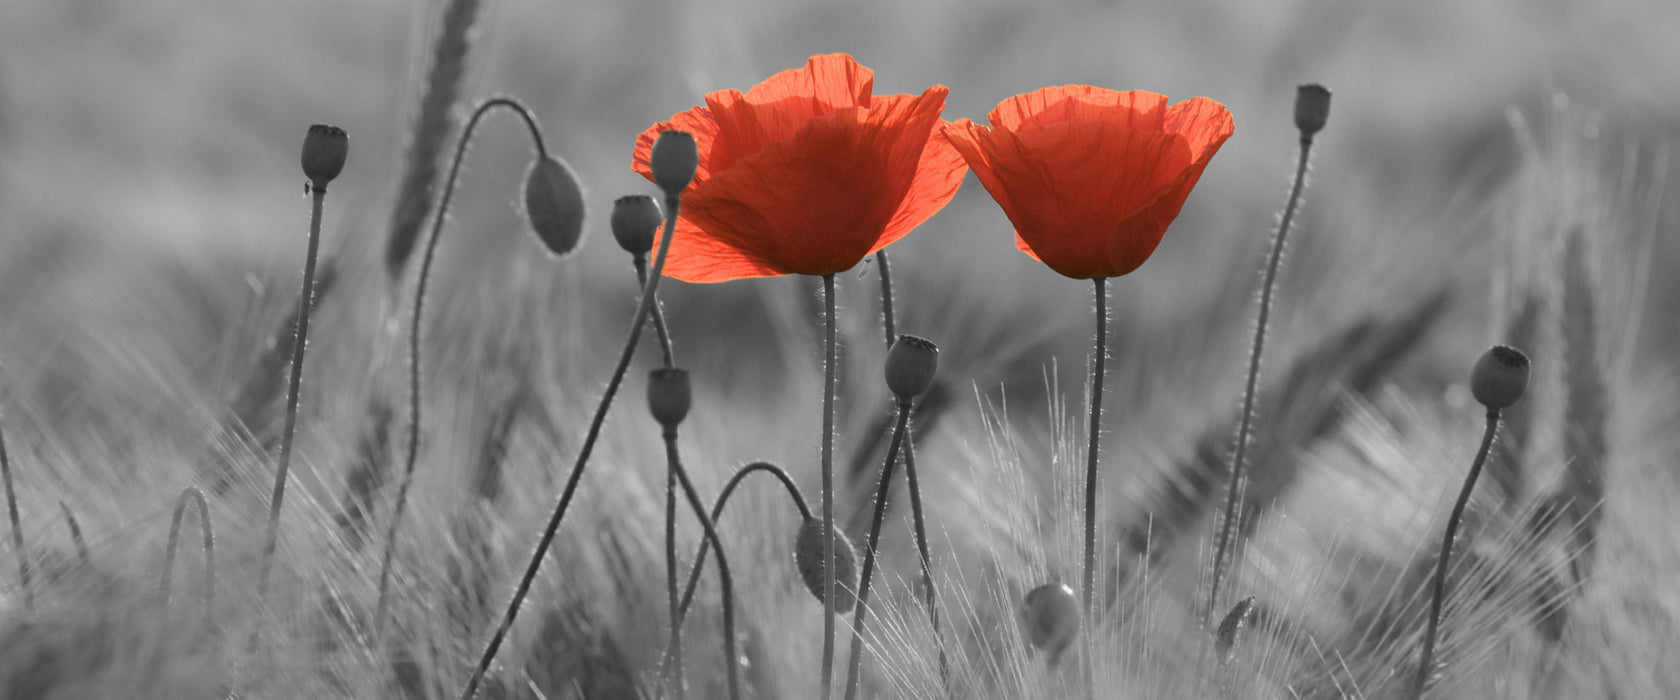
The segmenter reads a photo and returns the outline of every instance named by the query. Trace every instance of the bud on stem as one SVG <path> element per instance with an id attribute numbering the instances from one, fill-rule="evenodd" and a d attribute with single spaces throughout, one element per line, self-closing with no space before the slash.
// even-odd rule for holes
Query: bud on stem
<path id="1" fill-rule="evenodd" d="M 340 174 L 346 162 L 348 149 L 346 132 L 338 127 L 322 124 L 310 126 L 302 147 L 301 163 L 304 173 L 311 181 L 312 188 L 316 191 L 326 191 L 328 184 Z"/>

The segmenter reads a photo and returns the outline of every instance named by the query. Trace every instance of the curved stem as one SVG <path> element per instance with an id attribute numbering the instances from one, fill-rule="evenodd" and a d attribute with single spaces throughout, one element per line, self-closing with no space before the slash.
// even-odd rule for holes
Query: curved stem
<path id="1" fill-rule="evenodd" d="M 5 444 L 3 429 L 0 429 L 0 475 L 3 479 L 14 548 L 17 558 L 20 584 L 24 591 L 25 607 L 28 612 L 34 613 L 34 596 L 31 571 L 21 526 L 9 456 Z"/>
<path id="2" fill-rule="evenodd" d="M 161 605 L 167 611 L 172 593 L 172 577 L 177 554 L 181 522 L 189 505 L 195 508 L 199 516 L 205 569 L 203 613 L 206 628 L 212 627 L 215 592 L 214 561 L 214 544 L 207 503 L 202 491 L 196 487 L 189 486 L 181 492 L 172 516 L 167 542 L 160 588 Z"/>
<path id="3" fill-rule="evenodd" d="M 420 343 L 425 298 L 438 245 L 467 148 L 481 118 L 494 108 L 501 107 L 511 110 L 522 118 L 537 149 L 539 158 L 547 158 L 547 151 L 540 130 L 531 114 L 521 103 L 509 98 L 491 98 L 475 109 L 459 138 L 425 248 L 417 281 L 411 319 L 408 351 L 409 379 L 409 416 L 404 474 L 400 483 L 391 520 L 387 528 L 379 578 L 374 627 L 374 636 L 379 638 L 388 607 L 390 573 L 396 547 L 395 540 L 405 513 L 408 494 L 417 464 L 421 420 Z"/>
<path id="4" fill-rule="evenodd" d="M 565 512 L 573 497 L 616 392 L 632 358 L 655 296 L 680 209 L 680 195 L 667 195 L 666 201 L 668 216 L 657 255 L 631 324 L 617 364 L 599 403 L 568 480 L 509 603 L 502 620 L 488 644 L 460 696 L 464 700 L 472 698 L 517 616 L 519 608 L 528 594 L 543 560 L 557 533 Z"/>
<path id="5" fill-rule="evenodd" d="M 1213 563 L 1213 573 L 1204 621 L 1211 628 L 1218 606 L 1218 596 L 1223 578 L 1228 552 L 1235 558 L 1234 541 L 1241 515 L 1241 504 L 1246 488 L 1246 466 L 1244 460 L 1251 427 L 1262 353 L 1276 281 L 1286 238 L 1302 194 L 1312 141 L 1310 136 L 1302 136 L 1299 156 L 1292 188 L 1270 250 L 1266 272 L 1261 286 L 1260 306 L 1251 351 L 1237 438 L 1227 488 L 1227 499 L 1220 522 L 1220 530 Z"/>
<path id="6" fill-rule="evenodd" d="M 920 560 L 924 601 L 938 648 L 938 659 L 942 685 L 950 693 L 949 664 L 941 630 L 936 591 L 931 571 L 931 560 L 927 539 L 920 491 L 915 460 L 914 436 L 907 427 L 904 455 L 911 507 L 913 527 Z M 900 410 L 907 413 L 911 408 L 907 402 L 900 405 Z"/>
<path id="7" fill-rule="evenodd" d="M 62 499 L 59 504 L 72 540 L 77 552 L 79 565 L 85 569 L 91 569 L 92 563 L 90 554 L 79 522 L 74 513 Z"/>
<path id="8" fill-rule="evenodd" d="M 1486 427 L 1477 453 L 1449 517 L 1434 575 L 1430 614 L 1418 671 L 1415 679 L 1413 697 L 1421 699 L 1428 683 L 1433 661 L 1433 656 L 1446 589 L 1446 576 L 1452 549 L 1461 520 L 1477 480 L 1485 463 L 1497 430 L 1500 415 L 1498 409 L 1489 409 L 1486 415 Z"/>
<path id="9" fill-rule="evenodd" d="M 875 257 L 878 265 L 881 284 L 881 295 L 883 328 L 887 345 L 890 347 L 896 338 L 893 295 L 887 254 L 884 249 L 876 252 Z"/>
<path id="10" fill-rule="evenodd" d="M 833 470 L 833 442 L 837 355 L 836 326 L 837 319 L 834 274 L 823 275 L 825 338 L 824 387 L 820 464 L 822 495 L 822 510 L 824 541 L 824 572 L 829 572 L 824 578 L 823 592 L 824 614 L 821 677 L 822 686 L 821 697 L 826 700 L 832 697 L 836 613 L 834 602 L 836 593 L 834 576 L 836 557 L 834 537 Z"/>
<path id="11" fill-rule="evenodd" d="M 721 517 L 729 499 L 741 482 L 748 476 L 759 471 L 765 471 L 776 477 L 782 484 L 799 511 L 803 522 L 812 518 L 809 507 L 790 476 L 778 466 L 767 462 L 755 462 L 737 471 L 726 484 L 718 497 L 711 514 L 714 525 L 721 522 Z M 680 600 L 676 619 L 681 622 L 689 611 L 705 561 L 710 551 L 711 542 L 703 539 L 690 572 Z"/>
<path id="12" fill-rule="evenodd" d="M 674 360 L 674 351 L 660 301 L 656 298 L 653 304 L 651 314 L 653 323 L 662 353 L 663 366 L 668 368 L 675 367 Z M 644 256 L 638 255 L 633 261 L 639 284 L 646 285 L 646 268 L 647 262 Z"/>
<path id="13" fill-rule="evenodd" d="M 312 210 L 298 318 L 294 336 L 288 389 L 278 461 L 272 493 L 257 588 L 258 604 L 266 604 L 269 583 L 278 542 L 278 529 L 295 437 L 307 336 L 315 297 L 315 283 L 320 234 L 326 191 L 325 187 L 316 187 L 312 193 Z M 255 647 L 261 629 L 260 625 L 252 634 L 251 647 Z"/>
<path id="14" fill-rule="evenodd" d="M 848 700 L 856 697 L 861 664 L 863 631 L 867 616 L 871 579 L 891 481 L 905 433 L 910 411 L 907 404 L 900 404 L 886 459 L 881 470 L 874 508 L 862 566 L 856 606 L 854 610 L 851 651 L 844 697 Z"/>
<path id="15" fill-rule="evenodd" d="M 729 691 L 729 697 L 735 700 L 739 699 L 738 656 L 736 652 L 732 579 L 722 543 L 716 532 L 713 520 L 708 515 L 698 493 L 681 463 L 677 445 L 677 433 L 673 426 L 663 431 L 668 461 L 671 471 L 675 472 L 695 514 L 703 526 L 705 537 L 717 552 L 717 567 L 721 584 L 721 601 L 723 621 L 724 653 L 726 675 Z"/>

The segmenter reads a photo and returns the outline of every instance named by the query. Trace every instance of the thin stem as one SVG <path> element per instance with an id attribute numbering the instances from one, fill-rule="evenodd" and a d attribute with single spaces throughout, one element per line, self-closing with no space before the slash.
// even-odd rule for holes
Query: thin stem
<path id="1" fill-rule="evenodd" d="M 59 504 L 72 540 L 77 552 L 79 565 L 85 568 L 91 568 L 92 564 L 91 557 L 79 522 L 74 513 L 62 499 Z"/>
<path id="2" fill-rule="evenodd" d="M 1098 464 L 1100 445 L 1101 410 L 1107 349 L 1107 277 L 1094 278 L 1094 304 L 1096 320 L 1094 336 L 1094 358 L 1092 370 L 1089 412 L 1087 465 L 1085 482 L 1083 563 L 1084 567 L 1083 594 L 1083 609 L 1087 620 L 1086 627 L 1091 629 L 1090 620 L 1094 611 L 1093 600 L 1095 584 L 1095 522 L 1098 486 Z M 1095 698 L 1094 671 L 1094 659 L 1091 653 L 1091 635 L 1087 634 L 1085 641 L 1088 653 L 1085 668 L 1085 682 L 1088 698 Z"/>
<path id="3" fill-rule="evenodd" d="M 653 323 L 662 353 L 663 366 L 667 368 L 675 367 L 673 346 L 662 310 L 662 303 L 656 297 L 654 301 L 651 314 Z M 639 283 L 646 285 L 646 268 L 647 262 L 645 256 L 639 255 L 634 258 L 633 262 Z"/>
<path id="4" fill-rule="evenodd" d="M 14 550 L 17 556 L 19 579 L 24 592 L 26 611 L 34 613 L 34 597 L 31 568 L 28 563 L 26 548 L 21 526 L 9 456 L 5 444 L 3 429 L 0 429 L 0 477 L 3 477 Z"/>
<path id="5" fill-rule="evenodd" d="M 669 211 L 658 252 L 625 340 L 618 362 L 599 403 L 568 480 L 509 603 L 502 620 L 489 642 L 460 696 L 464 700 L 472 698 L 517 616 L 519 609 L 530 589 L 574 495 L 614 397 L 633 356 L 654 299 L 679 213 L 680 195 L 667 195 L 666 204 Z"/>
<path id="6" fill-rule="evenodd" d="M 790 476 L 778 466 L 767 462 L 755 462 L 737 471 L 726 484 L 720 494 L 711 513 L 714 525 L 720 522 L 725 507 L 729 499 L 738 486 L 747 476 L 760 471 L 768 472 L 780 481 L 801 515 L 802 522 L 810 520 L 812 516 L 809 507 Z M 711 542 L 703 539 L 688 577 L 680 601 L 677 618 L 679 625 L 689 611 L 705 561 L 709 553 Z"/>
<path id="7" fill-rule="evenodd" d="M 834 571 L 836 559 L 833 508 L 833 442 L 837 355 L 836 326 L 837 319 L 834 274 L 823 274 L 823 286 L 825 314 L 825 338 L 824 387 L 820 467 L 821 474 L 824 551 L 824 632 L 821 674 L 823 700 L 829 700 L 832 696 L 836 611 L 834 603 L 836 592 Z"/>
<path id="8" fill-rule="evenodd" d="M 278 542 L 279 523 L 295 438 L 307 337 L 315 296 L 315 282 L 319 244 L 326 188 L 317 186 L 312 192 L 312 209 L 299 311 L 291 356 L 291 367 L 278 462 L 271 499 L 264 545 L 257 584 L 258 604 L 266 604 L 269 583 Z M 251 645 L 254 650 L 261 630 L 260 626 L 252 634 Z"/>
<path id="9" fill-rule="evenodd" d="M 670 626 L 668 652 L 672 660 L 671 679 L 674 684 L 676 697 L 680 699 L 685 696 L 685 686 L 681 637 L 682 623 L 687 606 L 679 603 L 677 576 L 678 563 L 676 553 L 676 478 L 675 462 L 668 459 L 665 538 L 667 574 L 667 590 Z M 691 586 L 698 578 L 700 567 L 698 561 L 690 580 Z M 706 552 L 703 546 L 711 542 L 703 539 L 702 553 Z"/>
<path id="10" fill-rule="evenodd" d="M 1213 565 L 1213 574 L 1204 623 L 1211 628 L 1218 609 L 1218 597 L 1229 551 L 1234 559 L 1233 547 L 1239 546 L 1234 540 L 1241 515 L 1241 504 L 1246 488 L 1245 454 L 1251 428 L 1262 353 L 1276 281 L 1286 238 L 1303 192 L 1312 141 L 1311 136 L 1302 135 L 1299 156 L 1292 188 L 1276 233 L 1273 238 L 1261 291 L 1260 305 L 1251 352 L 1238 431 L 1227 489 L 1227 500 L 1223 511 Z"/>
<path id="11" fill-rule="evenodd" d="M 1446 574 L 1452 549 L 1463 514 L 1489 453 L 1498 427 L 1500 415 L 1498 409 L 1489 409 L 1486 415 L 1486 426 L 1481 443 L 1449 518 L 1434 575 L 1431 609 L 1420 662 L 1414 684 L 1413 698 L 1421 699 L 1431 674 L 1433 656 L 1446 590 Z"/>
<path id="12" fill-rule="evenodd" d="M 893 295 L 887 254 L 884 249 L 876 252 L 875 257 L 878 265 L 881 284 L 881 297 L 883 326 L 886 342 L 889 348 L 896 339 Z"/>
<path id="13" fill-rule="evenodd" d="M 889 495 L 891 479 L 903 440 L 910 412 L 907 403 L 899 406 L 894 429 L 886 458 L 881 470 L 869 533 L 865 549 L 856 605 L 853 618 L 853 636 L 844 698 L 851 700 L 856 697 L 861 665 L 863 632 L 867 615 L 871 578 L 874 567 L 879 538 L 883 523 L 886 503 Z"/>
<path id="14" fill-rule="evenodd" d="M 387 529 L 379 579 L 374 626 L 374 637 L 380 637 L 389 602 L 389 582 L 396 546 L 396 536 L 405 513 L 408 494 L 416 467 L 419 447 L 421 419 L 420 345 L 425 298 L 438 245 L 468 145 L 481 118 L 494 108 L 501 107 L 511 110 L 522 118 L 537 149 L 539 158 L 547 158 L 545 143 L 533 117 L 523 105 L 511 98 L 492 98 L 481 104 L 472 114 L 458 141 L 423 255 L 416 286 L 410 328 L 408 353 L 409 385 L 409 419 L 407 433 L 407 451 L 403 479 L 399 484 L 393 514 Z"/>
<path id="15" fill-rule="evenodd" d="M 738 665 L 738 656 L 736 652 L 732 578 L 723 547 L 712 520 L 706 513 L 706 509 L 681 462 L 677 446 L 677 432 L 673 426 L 663 430 L 669 467 L 676 473 L 695 515 L 701 522 L 706 538 L 717 552 L 717 568 L 721 584 L 725 668 L 730 698 L 738 700 L 739 696 Z"/>
<path id="16" fill-rule="evenodd" d="M 949 665 L 941 630 L 936 591 L 931 571 L 931 561 L 924 520 L 921 496 L 915 460 L 914 436 L 907 427 L 904 455 L 911 507 L 913 527 L 920 560 L 924 601 L 938 648 L 938 658 L 942 685 L 948 692 L 950 687 Z M 900 411 L 908 412 L 910 407 L 908 402 L 900 405 Z"/>
<path id="17" fill-rule="evenodd" d="M 160 588 L 161 605 L 167 612 L 172 594 L 172 578 L 178 550 L 180 527 L 188 506 L 194 506 L 199 516 L 205 571 L 203 613 L 206 629 L 212 625 L 215 593 L 214 560 L 214 544 L 207 503 L 202 491 L 196 487 L 189 486 L 180 493 L 172 517 L 167 542 Z"/>

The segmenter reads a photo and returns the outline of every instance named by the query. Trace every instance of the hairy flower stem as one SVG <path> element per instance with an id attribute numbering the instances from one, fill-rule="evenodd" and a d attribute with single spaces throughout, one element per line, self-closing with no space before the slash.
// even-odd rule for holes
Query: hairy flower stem
<path id="1" fill-rule="evenodd" d="M 492 98 L 479 105 L 472 114 L 457 143 L 436 215 L 423 254 L 416 286 L 410 326 L 408 354 L 409 384 L 409 418 L 407 432 L 407 451 L 403 478 L 400 482 L 392 516 L 386 532 L 384 551 L 382 557 L 373 630 L 376 638 L 380 636 L 388 608 L 390 573 L 396 547 L 396 536 L 405 513 L 408 494 L 416 467 L 419 447 L 421 419 L 420 345 L 425 298 L 438 245 L 468 145 L 481 118 L 492 109 L 500 107 L 515 111 L 525 123 L 541 160 L 547 157 L 546 146 L 534 118 L 522 104 L 510 98 Z"/>
<path id="2" fill-rule="evenodd" d="M 891 346 L 897 337 L 895 327 L 894 304 L 888 257 L 884 249 L 875 253 L 881 284 L 881 297 L 883 328 L 887 345 Z"/>
<path id="3" fill-rule="evenodd" d="M 904 451 L 906 474 L 911 506 L 912 521 L 921 567 L 921 583 L 924 602 L 937 645 L 938 660 L 942 684 L 948 695 L 950 689 L 949 664 L 943 638 L 937 604 L 937 596 L 931 572 L 931 559 L 927 540 L 920 489 L 915 462 L 913 436 L 907 436 Z"/>
<path id="4" fill-rule="evenodd" d="M 684 695 L 683 651 L 680 640 L 682 612 L 679 608 L 677 581 L 678 562 L 676 552 L 676 475 L 673 469 L 668 468 L 667 473 L 665 515 L 665 536 L 668 608 L 671 627 L 668 653 L 673 654 L 672 679 L 677 697 L 681 699 Z M 662 354 L 663 367 L 674 368 L 674 352 L 660 303 L 656 296 L 652 304 L 651 318 Z M 645 286 L 647 275 L 647 261 L 645 255 L 637 253 L 632 260 L 638 282 Z"/>
<path id="5" fill-rule="evenodd" d="M 768 472 L 781 482 L 799 512 L 803 522 L 813 517 L 807 503 L 790 476 L 778 466 L 767 462 L 755 462 L 737 471 L 726 484 L 717 499 L 710 516 L 714 525 L 720 522 L 726 504 L 739 485 L 747 476 L 760 471 Z M 690 609 L 700 576 L 711 547 L 711 541 L 703 539 L 687 579 L 680 601 L 677 618 L 680 624 Z"/>
<path id="6" fill-rule="evenodd" d="M 596 410 L 568 480 L 509 603 L 502 620 L 489 641 L 478 663 L 459 697 L 464 700 L 474 697 L 482 680 L 517 616 L 520 607 L 532 586 L 543 560 L 557 533 L 563 517 L 573 497 L 613 399 L 634 354 L 643 328 L 650 313 L 679 213 L 680 195 L 666 195 L 666 206 L 668 213 L 659 248 L 616 366 Z"/>
<path id="7" fill-rule="evenodd" d="M 1094 357 L 1091 380 L 1088 434 L 1087 468 L 1085 482 L 1083 567 L 1084 571 L 1082 596 L 1084 613 L 1087 619 L 1087 629 L 1094 610 L 1093 603 L 1095 583 L 1095 523 L 1098 483 L 1098 463 L 1100 444 L 1101 409 L 1107 349 L 1107 277 L 1094 278 L 1094 305 L 1096 321 L 1094 336 Z M 1085 668 L 1087 696 L 1094 697 L 1094 660 L 1088 658 Z M 1090 635 L 1086 634 L 1086 645 L 1089 650 Z"/>
<path id="8" fill-rule="evenodd" d="M 833 442 L 837 352 L 836 328 L 837 318 L 834 274 L 823 274 L 825 334 L 824 386 L 820 465 L 822 498 L 824 577 L 823 594 L 824 612 L 824 632 L 821 673 L 821 699 L 829 700 L 832 696 L 836 611 L 834 603 L 836 593 L 834 576 L 836 557 L 834 537 L 833 470 Z"/>
<path id="9" fill-rule="evenodd" d="M 1486 425 L 1483 437 L 1468 474 L 1449 517 L 1434 575 L 1431 608 L 1420 661 L 1413 688 L 1413 697 L 1419 699 L 1423 697 L 1431 672 L 1434 651 L 1446 590 L 1446 576 L 1452 549 L 1463 514 L 1489 453 L 1498 428 L 1500 413 L 1498 409 L 1489 409 L 1486 415 Z"/>
<path id="10" fill-rule="evenodd" d="M 1237 558 L 1233 548 L 1240 545 L 1234 541 L 1241 516 L 1241 506 L 1247 480 L 1245 455 L 1251 429 L 1263 348 L 1278 273 L 1286 239 L 1303 191 L 1312 143 L 1312 135 L 1302 133 L 1295 176 L 1287 202 L 1271 246 L 1266 270 L 1261 288 L 1260 305 L 1250 355 L 1242 407 L 1227 487 L 1227 499 L 1220 519 L 1219 532 L 1213 563 L 1213 573 L 1203 624 L 1212 630 L 1219 608 L 1218 599 L 1227 560 Z"/>
<path id="11" fill-rule="evenodd" d="M 278 543 L 279 523 L 294 444 L 303 370 L 303 362 L 310 320 L 315 298 L 315 283 L 320 235 L 326 190 L 323 185 L 312 189 L 312 211 L 299 309 L 290 362 L 291 368 L 275 480 L 272 492 L 266 533 L 257 583 L 257 597 L 260 605 L 266 604 L 269 584 Z M 260 636 L 260 626 L 253 632 L 250 646 L 254 649 Z"/>
<path id="12" fill-rule="evenodd" d="M 690 505 L 703 528 L 705 540 L 711 543 L 717 554 L 717 568 L 720 580 L 723 627 L 725 667 L 730 699 L 736 700 L 740 697 L 738 676 L 739 658 L 736 652 L 732 578 L 721 540 L 717 534 L 713 519 L 707 515 L 706 509 L 681 462 L 677 445 L 677 432 L 674 427 L 668 427 L 663 432 L 669 468 L 676 474 Z M 680 626 L 680 622 L 674 621 L 674 625 Z"/>
<path id="13" fill-rule="evenodd" d="M 844 697 L 849 700 L 856 697 L 861 664 L 863 631 L 867 615 L 871 577 L 875 564 L 876 554 L 893 472 L 895 468 L 900 448 L 903 443 L 911 407 L 908 400 L 899 403 L 894 430 L 880 476 L 868 539 L 865 547 L 857 600 L 853 618 L 853 634 L 848 672 Z"/>
<path id="14" fill-rule="evenodd" d="M 663 366 L 667 368 L 675 367 L 673 346 L 659 299 L 655 297 L 651 311 L 651 320 L 655 330 L 662 353 Z M 647 261 L 644 255 L 638 255 L 633 259 L 633 263 L 639 284 L 646 286 L 647 276 Z"/>
<path id="15" fill-rule="evenodd" d="M 0 475 L 3 479 L 14 548 L 17 558 L 20 584 L 24 591 L 25 609 L 33 614 L 35 605 L 32 581 L 32 572 L 28 562 L 28 558 L 21 526 L 9 456 L 5 445 L 4 430 L 0 429 Z M 0 422 L 0 428 L 3 428 L 3 422 Z"/>

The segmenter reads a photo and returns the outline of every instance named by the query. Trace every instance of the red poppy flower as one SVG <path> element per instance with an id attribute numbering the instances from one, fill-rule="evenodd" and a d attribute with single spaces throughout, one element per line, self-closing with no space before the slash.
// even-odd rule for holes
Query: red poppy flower
<path id="1" fill-rule="evenodd" d="M 747 91 L 725 90 L 707 94 L 706 104 L 675 115 L 639 134 L 632 167 L 651 180 L 649 160 L 654 139 L 664 130 L 679 129 L 695 136 L 701 163 L 693 183 L 684 195 L 664 274 L 689 282 L 719 282 L 733 279 L 793 274 L 822 275 L 844 271 L 908 233 L 947 203 L 960 185 L 966 167 L 941 133 L 946 86 L 932 85 L 920 95 L 872 96 L 873 72 L 844 53 L 812 56 L 803 68 L 780 72 Z"/>
<path id="2" fill-rule="evenodd" d="M 1003 100 L 988 116 L 990 129 L 962 118 L 943 131 L 1014 225 L 1019 249 L 1063 275 L 1080 279 L 1123 275 L 1137 268 L 1152 254 L 1213 155 L 1233 132 L 1232 116 L 1222 104 L 1200 96 L 1168 107 L 1166 96 L 1145 91 L 1122 92 L 1081 85 L 1049 87 Z"/>

